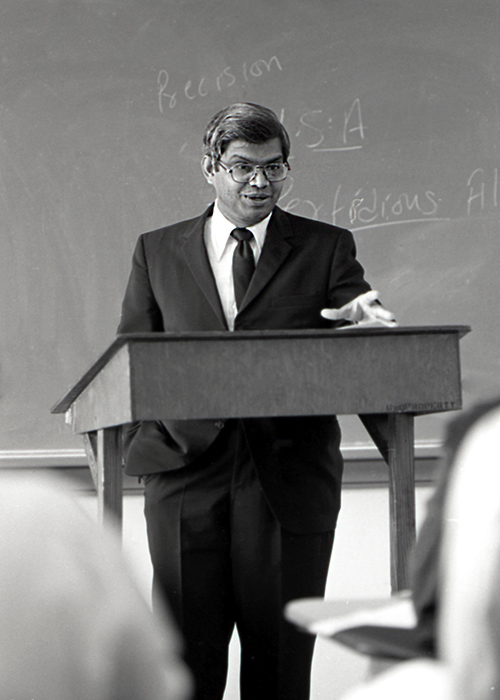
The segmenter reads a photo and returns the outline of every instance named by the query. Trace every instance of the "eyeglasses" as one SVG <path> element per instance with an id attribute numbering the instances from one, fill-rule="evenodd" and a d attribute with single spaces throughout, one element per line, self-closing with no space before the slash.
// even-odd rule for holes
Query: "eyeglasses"
<path id="1" fill-rule="evenodd" d="M 269 182 L 277 182 L 286 179 L 290 167 L 288 163 L 270 163 L 262 166 L 249 163 L 238 163 L 228 168 L 222 161 L 218 160 L 218 162 L 232 177 L 235 182 L 242 183 L 248 183 L 256 176 L 259 169 L 262 170 Z"/>

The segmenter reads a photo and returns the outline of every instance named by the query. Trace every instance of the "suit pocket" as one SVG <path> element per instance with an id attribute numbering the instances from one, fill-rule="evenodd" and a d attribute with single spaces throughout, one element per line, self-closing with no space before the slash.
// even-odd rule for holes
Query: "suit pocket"
<path id="1" fill-rule="evenodd" d="M 271 304 L 273 308 L 289 308 L 312 307 L 319 307 L 323 302 L 323 297 L 319 295 L 296 295 L 292 296 L 272 297 Z"/>

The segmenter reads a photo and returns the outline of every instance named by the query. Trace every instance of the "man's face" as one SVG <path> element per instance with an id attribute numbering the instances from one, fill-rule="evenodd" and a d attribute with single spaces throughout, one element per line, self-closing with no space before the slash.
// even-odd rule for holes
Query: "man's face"
<path id="1" fill-rule="evenodd" d="M 202 165 L 203 171 L 208 182 L 215 188 L 221 212 L 236 226 L 243 227 L 254 225 L 270 214 L 278 200 L 283 189 L 284 181 L 276 182 L 269 182 L 262 170 L 257 170 L 255 177 L 249 183 L 239 183 L 234 181 L 231 174 L 218 164 L 212 162 L 211 158 L 205 155 Z M 264 165 L 277 162 L 283 162 L 283 157 L 281 145 L 279 138 L 274 138 L 261 144 L 254 144 L 241 140 L 236 140 L 229 143 L 221 158 L 221 162 L 228 168 L 240 163 L 248 163 L 256 165 Z"/>

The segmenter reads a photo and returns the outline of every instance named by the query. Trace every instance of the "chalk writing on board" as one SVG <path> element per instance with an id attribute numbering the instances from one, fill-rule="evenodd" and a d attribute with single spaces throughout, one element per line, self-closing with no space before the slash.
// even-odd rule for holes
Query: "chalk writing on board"
<path id="1" fill-rule="evenodd" d="M 300 139 L 304 138 L 306 142 L 306 147 L 311 149 L 315 152 L 329 152 L 362 149 L 366 128 L 363 122 L 360 99 L 356 98 L 353 102 L 350 109 L 344 112 L 342 120 L 338 120 L 327 114 L 321 109 L 310 110 L 299 117 L 300 126 L 295 133 L 295 138 Z M 352 141 L 355 136 L 357 141 Z"/>
<path id="2" fill-rule="evenodd" d="M 360 187 L 351 200 L 348 211 L 350 223 L 371 224 L 379 218 L 383 220 L 388 220 L 393 217 L 399 217 L 404 214 L 413 212 L 426 217 L 435 215 L 438 209 L 438 203 L 435 193 L 429 190 L 422 195 L 403 193 L 395 195 L 390 193 L 382 197 L 376 188 L 366 191 Z M 336 191 L 334 214 L 344 208 L 337 209 L 336 207 L 341 188 L 340 184 Z"/>
<path id="3" fill-rule="evenodd" d="M 467 181 L 467 214 L 470 215 L 476 212 L 482 212 L 488 206 L 498 207 L 498 203 L 499 173 L 498 168 L 495 167 L 492 172 L 488 173 L 482 168 L 477 168 L 472 172 Z"/>
<path id="4" fill-rule="evenodd" d="M 324 202 L 319 203 L 308 199 L 292 197 L 280 205 L 283 209 L 316 219 L 327 217 L 332 224 L 349 227 L 352 231 L 388 226 L 411 224 L 422 222 L 448 221 L 449 217 L 440 216 L 441 199 L 430 189 L 422 193 L 392 192 L 382 194 L 375 188 L 359 188 L 352 194 L 346 194 L 342 185 L 338 185 L 333 196 L 332 209 L 330 214 L 326 214 L 326 207 Z M 283 201 L 293 192 L 294 184 L 292 179 L 282 196 Z"/>
<path id="5" fill-rule="evenodd" d="M 169 72 L 165 69 L 160 70 L 157 77 L 158 105 L 161 114 L 169 109 L 173 109 L 184 101 L 191 102 L 215 92 L 222 92 L 232 87 L 235 83 L 240 82 L 246 83 L 254 79 L 259 79 L 278 70 L 283 71 L 282 66 L 277 56 L 272 56 L 269 60 L 259 59 L 251 63 L 245 62 L 235 70 L 229 65 L 220 72 L 215 72 L 203 76 L 194 80 L 190 78 L 178 86 L 173 85 Z"/>
<path id="6" fill-rule="evenodd" d="M 430 189 L 422 193 L 390 192 L 382 196 L 376 188 L 367 189 L 359 188 L 354 194 L 347 197 L 341 205 L 342 184 L 335 191 L 332 214 L 332 222 L 336 224 L 338 214 L 345 210 L 349 220 L 348 226 L 353 230 L 360 230 L 390 225 L 412 224 L 422 222 L 450 220 L 447 217 L 438 216 L 441 199 Z"/>

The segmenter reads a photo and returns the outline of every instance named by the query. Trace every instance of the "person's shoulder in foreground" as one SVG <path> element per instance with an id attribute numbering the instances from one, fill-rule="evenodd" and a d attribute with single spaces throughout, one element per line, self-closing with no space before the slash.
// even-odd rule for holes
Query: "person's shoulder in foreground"
<path id="1" fill-rule="evenodd" d="M 0 574 L 0 698 L 35 698 L 39 700 L 183 700 L 188 699 L 191 683 L 180 656 L 180 641 L 168 617 L 163 620 L 154 617 L 125 563 L 116 534 L 100 528 L 71 496 L 69 482 L 29 475 L 0 475 L 0 557 L 2 564 Z"/>

